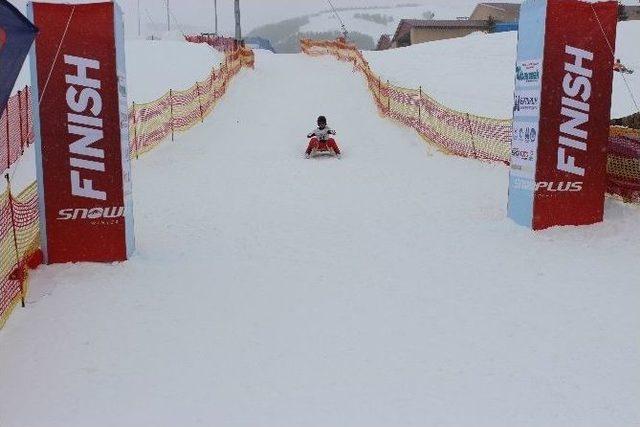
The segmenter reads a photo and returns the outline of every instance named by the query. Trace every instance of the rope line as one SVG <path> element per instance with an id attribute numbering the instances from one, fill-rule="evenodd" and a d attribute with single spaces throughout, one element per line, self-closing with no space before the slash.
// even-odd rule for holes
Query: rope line
<path id="1" fill-rule="evenodd" d="M 615 51 L 608 38 L 607 38 L 605 30 L 592 2 L 591 4 L 591 8 L 595 17 L 597 21 L 603 36 L 608 46 L 613 59 L 615 59 Z M 635 106 L 637 112 L 640 113 L 640 107 L 638 101 L 637 101 L 629 83 L 624 73 L 621 73 L 622 77 L 632 101 Z"/>

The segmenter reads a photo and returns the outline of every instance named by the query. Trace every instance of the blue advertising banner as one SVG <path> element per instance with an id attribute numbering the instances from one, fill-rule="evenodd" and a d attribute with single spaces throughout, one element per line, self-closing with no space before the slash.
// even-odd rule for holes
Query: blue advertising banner
<path id="1" fill-rule="evenodd" d="M 545 36 L 545 26 L 547 7 L 547 0 L 527 0 L 522 4 L 519 24 L 517 58 L 515 66 L 515 83 L 513 125 L 513 135 L 511 151 L 508 216 L 520 225 L 531 227 L 533 220 L 533 211 L 536 176 L 536 166 L 538 145 L 542 83 L 542 78 Z"/>
<path id="2" fill-rule="evenodd" d="M 0 0 L 0 114 L 4 111 L 14 85 L 33 42 L 38 31 L 36 27 L 18 10 L 6 0 Z"/>

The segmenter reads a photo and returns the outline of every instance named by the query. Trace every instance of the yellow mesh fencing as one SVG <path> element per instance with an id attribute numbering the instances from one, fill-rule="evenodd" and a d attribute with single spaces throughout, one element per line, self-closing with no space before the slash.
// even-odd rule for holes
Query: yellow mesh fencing
<path id="1" fill-rule="evenodd" d="M 239 47 L 226 51 L 220 69 L 213 68 L 208 77 L 185 90 L 171 90 L 157 100 L 142 104 L 134 103 L 129 111 L 130 141 L 130 157 L 136 158 L 158 146 L 164 140 L 178 132 L 185 132 L 204 120 L 211 112 L 225 93 L 231 81 L 243 67 L 254 68 L 254 54 L 250 49 Z M 24 300 L 27 292 L 29 267 L 35 267 L 41 262 L 42 256 L 40 249 L 37 184 L 34 182 L 16 197 L 11 195 L 10 184 L 0 196 L 0 330 L 4 325 L 13 309 Z"/>
<path id="2" fill-rule="evenodd" d="M 355 45 L 339 40 L 300 40 L 302 51 L 311 56 L 330 55 L 339 60 L 353 64 L 354 70 L 363 73 L 379 111 L 383 115 L 414 129 L 424 139 L 446 153 L 509 164 L 510 159 L 512 132 L 512 121 L 478 116 L 448 108 L 437 101 L 421 89 L 405 88 L 391 84 L 375 74 L 362 54 Z M 628 202 L 640 203 L 640 131 L 626 128 L 612 127 L 608 148 L 608 193 Z"/>

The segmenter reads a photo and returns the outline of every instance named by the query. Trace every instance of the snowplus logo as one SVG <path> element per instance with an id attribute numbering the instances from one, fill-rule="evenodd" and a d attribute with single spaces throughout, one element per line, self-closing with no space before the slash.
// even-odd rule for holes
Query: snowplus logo
<path id="1" fill-rule="evenodd" d="M 584 182 L 547 182 L 543 181 L 539 182 L 525 181 L 517 181 L 515 187 L 517 190 L 527 190 L 537 192 L 545 191 L 546 192 L 581 192 L 584 186 Z"/>
<path id="2" fill-rule="evenodd" d="M 58 213 L 57 220 L 62 221 L 85 220 L 114 219 L 123 218 L 125 209 L 124 207 L 107 207 L 105 208 L 99 207 L 93 208 L 77 208 L 61 209 Z"/>

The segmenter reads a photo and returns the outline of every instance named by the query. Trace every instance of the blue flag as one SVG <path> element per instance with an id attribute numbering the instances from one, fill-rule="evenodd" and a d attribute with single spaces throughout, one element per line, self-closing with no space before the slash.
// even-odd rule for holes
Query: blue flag
<path id="1" fill-rule="evenodd" d="M 0 114 L 5 110 L 7 102 L 11 94 L 12 90 L 38 30 L 23 14 L 6 0 L 0 0 Z"/>

